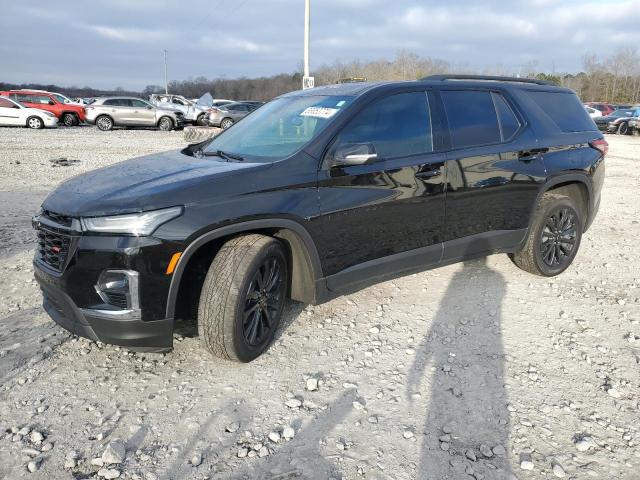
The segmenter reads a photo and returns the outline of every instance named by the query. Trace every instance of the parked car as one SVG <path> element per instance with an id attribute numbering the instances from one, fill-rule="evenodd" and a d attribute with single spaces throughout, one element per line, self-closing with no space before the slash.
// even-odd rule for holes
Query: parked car
<path id="1" fill-rule="evenodd" d="M 213 104 L 213 99 L 209 93 L 206 93 L 194 102 L 180 95 L 162 94 L 154 94 L 150 96 L 150 102 L 160 107 L 174 109 L 182 112 L 186 122 L 198 125 L 205 125 L 205 115 Z"/>
<path id="2" fill-rule="evenodd" d="M 596 109 L 585 105 L 585 109 L 591 118 L 601 117 L 602 116 L 602 112 Z"/>
<path id="3" fill-rule="evenodd" d="M 233 102 L 217 107 L 211 108 L 208 112 L 205 121 L 211 126 L 218 127 L 226 129 L 230 127 L 235 123 L 249 114 L 261 106 L 262 102 Z"/>
<path id="4" fill-rule="evenodd" d="M 19 90 L 0 91 L 0 96 L 5 96 L 17 101 L 27 108 L 34 108 L 51 112 L 58 118 L 60 122 L 66 126 L 74 126 L 85 120 L 85 110 L 83 106 L 75 103 L 62 94 L 49 92 L 40 90 L 30 90 L 23 89 Z"/>
<path id="5" fill-rule="evenodd" d="M 602 112 L 602 115 L 605 116 L 613 112 L 615 109 L 612 105 L 607 103 L 591 102 L 586 102 L 585 105 L 596 109 Z"/>
<path id="6" fill-rule="evenodd" d="M 0 126 L 17 126 L 26 127 L 34 129 L 41 129 L 46 127 L 51 128 L 56 127 L 58 123 L 58 119 L 53 113 L 43 110 L 26 107 L 8 97 L 0 97 Z"/>
<path id="7" fill-rule="evenodd" d="M 573 91 L 536 79 L 453 75 L 428 77 L 420 81 L 345 84 L 291 92 L 275 99 L 213 139 L 186 148 L 126 161 L 68 179 L 47 197 L 33 223 L 39 237 L 34 272 L 44 294 L 44 308 L 57 323 L 80 336 L 137 349 L 166 351 L 172 346 L 174 319 L 196 314 L 201 341 L 214 355 L 247 363 L 268 347 L 280 322 L 286 297 L 313 305 L 390 278 L 495 253 L 507 253 L 520 269 L 550 278 L 569 268 L 599 208 L 608 145 Z"/>
<path id="8" fill-rule="evenodd" d="M 629 126 L 629 120 L 640 117 L 640 109 L 636 109 L 634 110 L 616 110 L 609 115 L 596 118 L 594 120 L 600 130 L 609 133 L 616 133 L 625 135 L 630 133 Z"/>
<path id="9" fill-rule="evenodd" d="M 184 118 L 181 112 L 159 107 L 141 99 L 132 97 L 104 97 L 96 99 L 91 105 L 86 106 L 87 115 L 86 120 L 89 124 L 94 124 L 101 130 L 106 131 L 111 130 L 114 126 L 129 127 L 155 127 L 165 131 L 180 128 L 184 125 Z"/>

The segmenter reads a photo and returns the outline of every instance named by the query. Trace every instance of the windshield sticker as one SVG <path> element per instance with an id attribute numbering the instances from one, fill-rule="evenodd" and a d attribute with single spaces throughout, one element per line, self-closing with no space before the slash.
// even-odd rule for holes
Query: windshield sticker
<path id="1" fill-rule="evenodd" d="M 336 114 L 339 110 L 334 108 L 318 107 L 308 107 L 299 115 L 302 116 L 313 117 L 326 119 L 330 118 Z"/>
<path id="2" fill-rule="evenodd" d="M 341 107 L 347 102 L 344 100 L 340 101 L 336 104 L 337 107 Z"/>

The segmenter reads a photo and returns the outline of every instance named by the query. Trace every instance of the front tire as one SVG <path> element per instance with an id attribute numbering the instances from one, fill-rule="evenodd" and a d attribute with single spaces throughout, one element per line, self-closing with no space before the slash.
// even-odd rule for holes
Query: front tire
<path id="1" fill-rule="evenodd" d="M 79 121 L 75 115 L 70 113 L 65 113 L 62 117 L 62 122 L 66 127 L 70 127 L 75 126 L 79 124 Z"/>
<path id="2" fill-rule="evenodd" d="M 44 123 L 42 119 L 38 117 L 34 116 L 28 118 L 26 124 L 28 128 L 35 129 L 40 129 L 44 128 Z"/>
<path id="3" fill-rule="evenodd" d="M 575 202 L 571 197 L 546 192 L 542 197 L 536 209 L 531 227 L 528 234 L 524 248 L 519 252 L 509 255 L 513 262 L 520 268 L 532 274 L 549 277 L 558 275 L 570 266 L 579 248 L 584 224 L 584 220 Z"/>
<path id="4" fill-rule="evenodd" d="M 267 236 L 251 234 L 234 238 L 223 245 L 211 264 L 203 285 L 198 310 L 198 329 L 200 337 L 209 351 L 217 357 L 240 362 L 249 362 L 256 358 L 266 350 L 272 341 L 281 319 L 284 307 L 289 275 L 285 253 L 281 243 L 275 239 Z"/>
<path id="5" fill-rule="evenodd" d="M 627 122 L 623 122 L 619 125 L 617 133 L 621 135 L 627 135 L 629 132 L 629 126 Z"/>
<path id="6" fill-rule="evenodd" d="M 168 131 L 172 130 L 174 125 L 172 119 L 168 117 L 163 117 L 158 121 L 158 126 L 159 130 L 164 131 Z"/>
<path id="7" fill-rule="evenodd" d="M 205 118 L 205 114 L 203 113 L 197 117 L 195 124 L 198 126 L 204 126 L 206 125 Z"/>
<path id="8" fill-rule="evenodd" d="M 230 118 L 226 118 L 221 121 L 220 125 L 222 129 L 227 129 L 231 127 L 234 123 L 234 121 Z"/>

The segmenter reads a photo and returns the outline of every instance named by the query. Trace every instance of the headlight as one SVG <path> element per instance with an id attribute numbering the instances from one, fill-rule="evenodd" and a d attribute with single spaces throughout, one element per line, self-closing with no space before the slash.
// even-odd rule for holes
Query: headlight
<path id="1" fill-rule="evenodd" d="M 139 236 L 152 234 L 160 225 L 182 214 L 182 207 L 173 207 L 165 209 L 133 214 L 99 217 L 87 217 L 81 219 L 82 227 L 83 231 L 87 231 L 99 233 L 121 233 Z"/>
<path id="2" fill-rule="evenodd" d="M 57 116 L 52 113 L 47 111 L 42 112 L 47 116 L 50 117 L 55 117 Z"/>

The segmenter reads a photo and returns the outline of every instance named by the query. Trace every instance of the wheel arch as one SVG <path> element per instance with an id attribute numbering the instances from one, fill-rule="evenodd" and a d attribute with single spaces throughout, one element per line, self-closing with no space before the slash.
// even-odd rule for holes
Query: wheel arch
<path id="1" fill-rule="evenodd" d="M 589 219 L 592 214 L 593 209 L 592 198 L 592 187 L 588 174 L 575 172 L 558 175 L 551 178 L 543 184 L 538 194 L 529 219 L 529 229 L 533 221 L 533 213 L 541 198 L 546 192 L 552 192 L 566 195 L 576 200 L 583 213 L 584 228 L 585 232 L 589 224 Z"/>
<path id="2" fill-rule="evenodd" d="M 180 302 L 189 301 L 184 297 L 187 293 L 185 286 L 191 281 L 197 281 L 189 274 L 199 267 L 199 262 L 210 262 L 225 242 L 231 238 L 243 234 L 255 233 L 262 234 L 279 239 L 286 247 L 288 259 L 291 267 L 290 289 L 289 293 L 292 299 L 306 303 L 314 304 L 318 302 L 320 294 L 317 289 L 317 283 L 322 277 L 322 269 L 318 253 L 313 240 L 305 228 L 295 221 L 287 219 L 263 219 L 237 223 L 213 230 L 202 235 L 191 242 L 183 252 L 172 276 L 168 296 L 166 310 L 166 318 L 175 318 L 175 314 L 182 306 Z"/>

